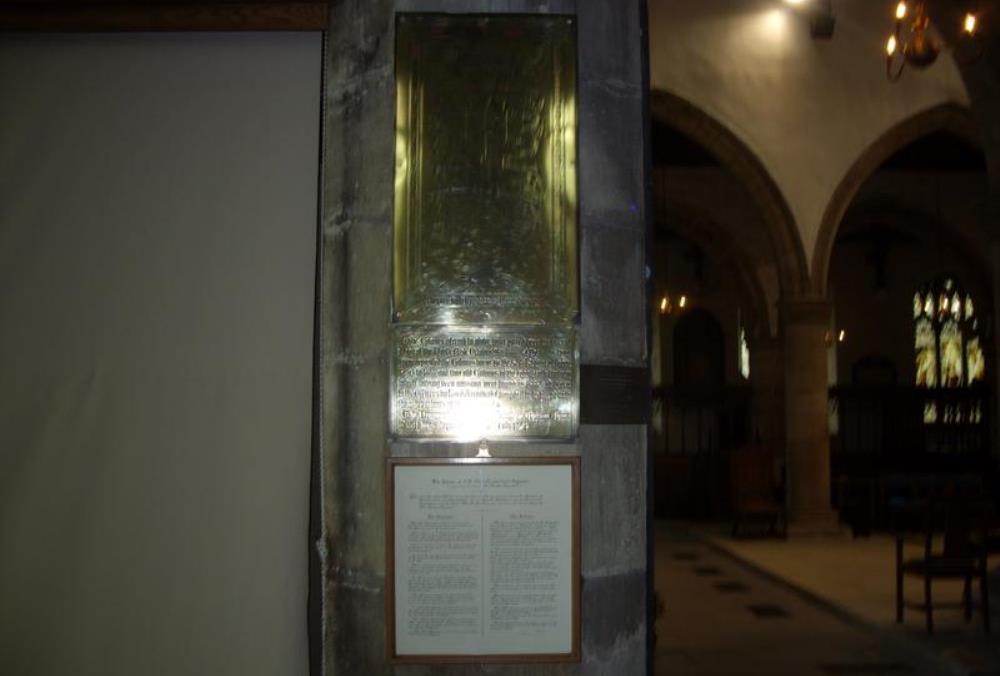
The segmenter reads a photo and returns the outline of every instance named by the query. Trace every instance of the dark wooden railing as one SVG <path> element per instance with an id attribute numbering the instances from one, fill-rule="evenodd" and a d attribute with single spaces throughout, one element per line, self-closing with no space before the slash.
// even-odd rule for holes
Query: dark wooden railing
<path id="1" fill-rule="evenodd" d="M 835 462 L 845 463 L 845 469 L 853 464 L 870 465 L 888 470 L 917 471 L 960 470 L 970 461 L 990 454 L 992 416 L 992 394 L 987 387 L 955 388 L 884 387 L 846 386 L 831 388 L 829 394 L 831 414 L 834 418 L 831 431 L 831 453 Z M 930 419 L 926 416 L 929 411 L 934 412 Z"/>
<path id="2" fill-rule="evenodd" d="M 751 392 L 749 387 L 730 386 L 715 388 L 692 388 L 663 387 L 653 389 L 654 415 L 660 417 L 665 438 L 665 449 L 668 454 L 696 454 L 728 449 L 743 445 L 750 441 L 750 410 Z"/>
<path id="3" fill-rule="evenodd" d="M 909 387 L 868 387 L 848 386 L 829 389 L 831 412 L 831 477 L 834 502 L 847 522 L 862 529 L 887 528 L 891 504 L 909 496 L 988 488 L 996 482 L 996 460 L 991 451 L 993 400 L 989 387 L 936 389 Z M 729 451 L 753 443 L 750 388 L 742 387 L 698 389 L 667 387 L 654 389 L 654 412 L 662 438 L 655 459 L 657 513 L 691 517 L 724 517 L 730 512 Z M 937 413 L 934 421 L 924 421 L 928 405 Z"/>
<path id="4" fill-rule="evenodd" d="M 730 514 L 729 453 L 731 449 L 744 445 L 750 441 L 751 425 L 750 389 L 745 387 L 730 387 L 699 389 L 670 387 L 653 389 L 654 414 L 658 419 L 658 434 L 662 434 L 654 460 L 656 514 L 691 518 L 724 518 Z"/>
<path id="5" fill-rule="evenodd" d="M 830 388 L 829 395 L 831 422 L 831 470 L 834 500 L 842 519 L 861 531 L 889 528 L 893 504 L 920 496 L 986 490 L 993 481 L 995 462 L 991 453 L 993 398 L 988 387 L 956 388 L 880 387 L 847 386 Z"/>

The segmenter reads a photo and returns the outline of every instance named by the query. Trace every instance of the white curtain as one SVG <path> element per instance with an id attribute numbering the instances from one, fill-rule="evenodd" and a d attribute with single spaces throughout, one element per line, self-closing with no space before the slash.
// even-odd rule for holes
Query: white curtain
<path id="1" fill-rule="evenodd" d="M 306 599 L 312 348 L 321 65 L 320 34 L 206 34 L 4 35 L 0 41 L 0 675 L 290 675 L 307 673 Z"/>

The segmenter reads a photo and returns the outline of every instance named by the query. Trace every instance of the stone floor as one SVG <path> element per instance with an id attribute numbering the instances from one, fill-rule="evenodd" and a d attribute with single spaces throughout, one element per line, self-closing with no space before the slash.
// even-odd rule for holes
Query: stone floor
<path id="1" fill-rule="evenodd" d="M 721 528 L 658 522 L 656 529 L 656 585 L 664 611 L 657 623 L 656 673 L 670 676 L 740 674 L 838 675 L 927 674 L 1000 675 L 1000 625 L 994 615 L 995 634 L 986 638 L 978 621 L 965 625 L 958 610 L 936 613 L 938 630 L 932 639 L 925 635 L 922 615 L 913 611 L 902 628 L 894 623 L 892 543 L 888 538 L 803 540 L 731 540 Z M 951 592 L 942 585 L 942 600 Z"/>

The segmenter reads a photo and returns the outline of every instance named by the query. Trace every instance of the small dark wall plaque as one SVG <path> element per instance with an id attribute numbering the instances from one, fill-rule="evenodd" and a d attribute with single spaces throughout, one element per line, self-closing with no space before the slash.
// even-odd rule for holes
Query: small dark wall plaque
<path id="1" fill-rule="evenodd" d="M 647 369 L 634 367 L 582 365 L 580 376 L 580 423 L 585 424 L 646 424 L 650 418 L 649 375 Z"/>

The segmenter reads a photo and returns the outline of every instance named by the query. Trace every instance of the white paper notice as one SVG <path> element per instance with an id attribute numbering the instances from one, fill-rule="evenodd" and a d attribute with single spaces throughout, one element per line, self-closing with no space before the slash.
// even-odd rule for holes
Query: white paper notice
<path id="1" fill-rule="evenodd" d="M 573 498 L 571 465 L 486 465 L 396 465 L 394 478 L 396 650 L 397 655 L 449 655 L 566 654 L 572 652 L 572 609 L 573 589 L 572 548 Z"/>

